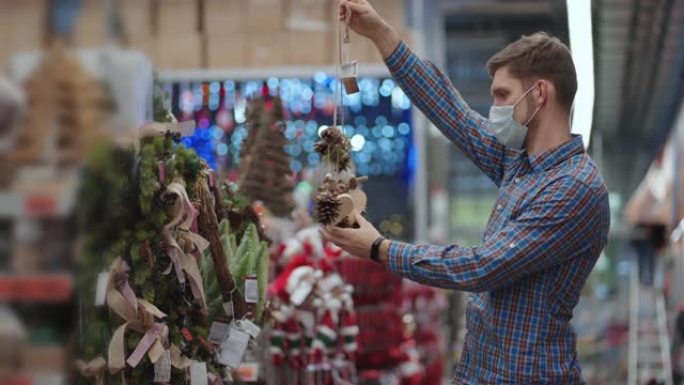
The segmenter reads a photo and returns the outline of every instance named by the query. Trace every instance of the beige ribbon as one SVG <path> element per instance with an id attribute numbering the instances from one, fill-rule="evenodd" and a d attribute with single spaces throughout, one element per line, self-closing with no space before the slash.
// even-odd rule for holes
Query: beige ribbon
<path id="1" fill-rule="evenodd" d="M 107 287 L 106 300 L 108 306 L 118 315 L 125 320 L 133 320 L 137 318 L 138 310 L 137 302 L 133 303 L 125 298 L 123 294 L 116 288 L 116 282 L 121 279 L 121 276 L 126 274 L 127 266 L 121 257 L 117 257 L 110 267 L 109 280 Z"/>
<path id="2" fill-rule="evenodd" d="M 191 366 L 192 364 L 192 360 L 188 358 L 183 356 L 181 350 L 175 344 L 170 347 L 171 362 L 174 367 L 178 369 L 183 370 Z"/>
<path id="3" fill-rule="evenodd" d="M 126 320 L 126 322 L 117 328 L 112 337 L 108 350 L 108 367 L 111 374 L 115 374 L 124 368 L 126 364 L 125 351 L 125 332 L 129 329 L 144 334 L 154 325 L 154 318 L 165 318 L 166 314 L 147 301 L 139 298 L 138 301 L 139 311 L 135 318 Z M 163 353 L 163 346 L 162 341 L 168 337 L 168 328 L 164 326 L 165 331 L 157 336 L 155 342 L 147 352 L 150 359 L 153 363 L 157 361 Z"/>
<path id="4" fill-rule="evenodd" d="M 179 197 L 172 209 L 171 214 L 172 220 L 162 229 L 162 234 L 169 247 L 168 254 L 172 262 L 171 268 L 175 269 L 179 282 L 184 283 L 187 276 L 193 295 L 200 305 L 203 313 L 207 314 L 207 305 L 200 272 L 197 262 L 203 251 L 209 246 L 209 242 L 198 234 L 192 232 L 191 228 L 194 217 L 194 209 L 183 184 L 176 182 L 171 182 L 165 192 L 175 194 Z M 173 232 L 178 233 L 175 237 Z"/>
<path id="5" fill-rule="evenodd" d="M 104 371 L 107 363 L 104 358 L 100 356 L 86 363 L 85 361 L 81 360 L 76 360 L 76 367 L 82 376 L 87 378 L 90 377 L 95 377 L 95 385 L 104 385 Z"/>

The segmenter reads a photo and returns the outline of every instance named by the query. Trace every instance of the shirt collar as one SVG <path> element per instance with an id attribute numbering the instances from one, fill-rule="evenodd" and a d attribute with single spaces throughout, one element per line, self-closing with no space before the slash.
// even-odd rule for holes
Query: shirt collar
<path id="1" fill-rule="evenodd" d="M 581 135 L 573 134 L 571 140 L 564 143 L 557 147 L 534 156 L 528 156 L 529 162 L 535 172 L 545 171 L 575 155 L 580 154 L 584 152 L 584 147 Z"/>

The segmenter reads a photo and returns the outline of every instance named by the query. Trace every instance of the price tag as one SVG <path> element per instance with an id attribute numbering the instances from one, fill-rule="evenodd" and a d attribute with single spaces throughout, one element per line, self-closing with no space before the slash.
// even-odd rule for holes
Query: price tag
<path id="1" fill-rule="evenodd" d="M 154 374 L 155 372 L 154 381 L 156 383 L 166 383 L 170 382 L 171 378 L 171 364 L 170 351 L 166 349 L 163 354 L 155 364 L 154 367 Z"/>
<path id="2" fill-rule="evenodd" d="M 213 322 L 211 325 L 208 338 L 208 341 L 214 344 L 219 345 L 224 342 L 229 335 L 230 331 L 230 325 L 225 323 L 217 322 Z"/>
<path id="3" fill-rule="evenodd" d="M 234 315 L 234 308 L 233 303 L 232 301 L 228 301 L 223 303 L 223 307 L 225 314 L 229 317 L 233 317 Z"/>
<path id="4" fill-rule="evenodd" d="M 221 344 L 221 348 L 218 359 L 219 363 L 234 369 L 238 367 L 242 360 L 250 339 L 250 335 L 242 330 L 238 327 L 231 325 L 229 338 Z"/>
<path id="5" fill-rule="evenodd" d="M 241 381 L 250 382 L 254 382 L 258 381 L 260 369 L 260 365 L 257 363 L 243 363 L 237 368 L 236 372 L 237 378 Z"/>
<path id="6" fill-rule="evenodd" d="M 206 363 L 204 362 L 193 362 L 190 368 L 190 381 L 191 385 L 208 385 L 208 377 Z"/>
<path id="7" fill-rule="evenodd" d="M 255 276 L 247 276 L 245 282 L 245 301 L 248 303 L 257 303 L 259 296 L 258 281 Z"/>
<path id="8" fill-rule="evenodd" d="M 103 272 L 98 274 L 97 283 L 96 285 L 95 304 L 96 307 L 104 306 L 106 301 L 106 296 L 107 288 L 109 281 L 109 273 Z"/>
<path id="9" fill-rule="evenodd" d="M 242 330 L 248 334 L 254 339 L 256 339 L 259 335 L 261 331 L 261 328 L 250 320 L 249 319 L 245 319 L 240 322 L 239 326 Z"/>

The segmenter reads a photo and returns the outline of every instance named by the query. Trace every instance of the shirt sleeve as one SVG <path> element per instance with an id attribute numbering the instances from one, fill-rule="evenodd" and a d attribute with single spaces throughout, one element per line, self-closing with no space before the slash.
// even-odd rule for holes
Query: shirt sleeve
<path id="1" fill-rule="evenodd" d="M 409 98 L 448 139 L 460 148 L 462 152 L 482 170 L 499 187 L 503 174 L 505 147 L 488 131 L 489 121 L 470 108 L 450 81 L 434 64 L 420 59 L 402 42 L 394 52 L 387 58 L 385 62 L 392 75 Z"/>
<path id="2" fill-rule="evenodd" d="M 601 233 L 591 230 L 601 228 L 601 221 L 605 219 L 604 206 L 589 187 L 571 177 L 564 177 L 548 185 L 529 205 L 521 214 L 477 247 L 412 245 L 396 242 L 390 244 L 388 261 L 389 269 L 395 273 L 424 284 L 457 290 L 476 292 L 492 291 L 505 287 L 527 275 L 546 269 L 589 251 L 596 246 Z"/>

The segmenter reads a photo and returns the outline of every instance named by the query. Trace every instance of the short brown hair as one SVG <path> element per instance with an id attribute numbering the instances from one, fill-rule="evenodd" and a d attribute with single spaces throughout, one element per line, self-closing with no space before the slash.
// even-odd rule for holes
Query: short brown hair
<path id="1" fill-rule="evenodd" d="M 577 90 L 577 82 L 576 73 L 570 50 L 558 38 L 550 36 L 544 32 L 538 32 L 528 36 L 523 36 L 518 40 L 510 44 L 490 58 L 486 65 L 491 77 L 500 68 L 507 66 L 511 75 L 524 81 L 533 81 L 537 79 L 544 79 L 550 81 L 556 89 L 559 103 L 570 110 Z"/>

